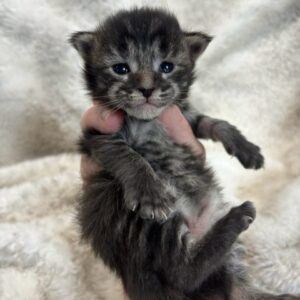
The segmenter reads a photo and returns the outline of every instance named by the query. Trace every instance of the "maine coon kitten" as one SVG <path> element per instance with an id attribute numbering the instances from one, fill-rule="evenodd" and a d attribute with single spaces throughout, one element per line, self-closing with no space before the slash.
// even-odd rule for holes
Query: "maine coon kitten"
<path id="1" fill-rule="evenodd" d="M 300 299 L 292 296 L 276 296 L 256 293 L 248 287 L 242 266 L 239 261 L 239 246 L 237 239 L 240 233 L 246 229 L 255 217 L 255 210 L 250 201 L 230 209 L 226 207 L 212 173 L 201 157 L 195 157 L 188 147 L 177 144 L 169 138 L 161 124 L 156 118 L 166 107 L 176 103 L 190 123 L 195 135 L 200 138 L 208 138 L 222 142 L 227 152 L 237 157 L 245 168 L 262 168 L 263 159 L 258 147 L 251 143 L 233 126 L 226 122 L 198 114 L 187 102 L 188 92 L 194 78 L 193 72 L 195 61 L 211 41 L 210 37 L 200 32 L 184 32 L 173 15 L 161 10 L 144 8 L 120 12 L 109 18 L 93 32 L 79 32 L 73 35 L 71 41 L 84 60 L 86 83 L 93 99 L 113 109 L 122 109 L 126 114 L 124 125 L 120 131 L 112 135 L 104 135 L 90 130 L 85 133 L 81 143 L 82 151 L 100 163 L 105 169 L 91 179 L 84 189 L 78 212 L 83 237 L 90 241 L 95 252 L 122 280 L 125 289 L 131 300 L 144 300 L 232 299 L 236 300 L 251 299 Z"/>

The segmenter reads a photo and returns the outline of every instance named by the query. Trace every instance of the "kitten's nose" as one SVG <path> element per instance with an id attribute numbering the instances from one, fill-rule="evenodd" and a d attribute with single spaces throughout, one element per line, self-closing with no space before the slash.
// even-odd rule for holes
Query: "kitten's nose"
<path id="1" fill-rule="evenodd" d="M 149 98 L 152 94 L 154 90 L 154 88 L 147 89 L 143 88 L 139 88 L 138 90 L 142 93 L 145 98 Z"/>

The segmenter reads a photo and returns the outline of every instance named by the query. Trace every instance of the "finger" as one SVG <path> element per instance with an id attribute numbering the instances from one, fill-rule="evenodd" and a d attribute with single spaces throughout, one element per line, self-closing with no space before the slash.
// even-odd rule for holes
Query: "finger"
<path id="1" fill-rule="evenodd" d="M 195 137 L 189 124 L 186 119 L 183 115 L 178 107 L 174 105 L 162 112 L 162 113 L 159 117 L 160 120 L 164 125 L 168 133 L 176 143 L 180 144 L 184 144 L 189 146 L 195 154 L 201 156 L 205 154 L 205 150 L 203 146 Z"/>
<path id="2" fill-rule="evenodd" d="M 88 128 L 92 128 L 104 134 L 111 134 L 117 132 L 122 126 L 124 118 L 124 113 L 120 111 L 116 111 L 112 112 L 109 110 L 98 104 L 92 106 L 82 115 L 80 123 L 83 130 Z"/>
<path id="3" fill-rule="evenodd" d="M 117 131 L 121 128 L 124 118 L 123 113 L 119 112 L 112 112 L 104 108 L 99 104 L 95 104 L 88 109 L 83 115 L 80 121 L 81 128 L 83 129 L 92 128 L 104 134 L 111 134 Z M 81 160 L 80 168 L 81 176 L 84 182 L 88 180 L 89 177 L 98 171 L 101 170 L 101 166 L 93 161 L 85 155 L 82 155 Z"/>

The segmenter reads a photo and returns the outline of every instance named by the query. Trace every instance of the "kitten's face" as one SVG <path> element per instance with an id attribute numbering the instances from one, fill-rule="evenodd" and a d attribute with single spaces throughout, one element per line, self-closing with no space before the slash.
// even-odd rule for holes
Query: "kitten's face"
<path id="1" fill-rule="evenodd" d="M 109 19 L 93 33 L 78 33 L 73 36 L 72 43 L 81 54 L 85 61 L 85 72 L 87 84 L 93 98 L 103 103 L 113 109 L 122 109 L 130 115 L 140 119 L 151 119 L 158 116 L 164 108 L 174 103 L 185 100 L 193 78 L 193 70 L 195 59 L 199 52 L 203 51 L 210 40 L 207 36 L 199 33 L 187 34 L 181 30 L 175 17 L 160 10 L 136 9 L 136 10 L 121 12 Z"/>

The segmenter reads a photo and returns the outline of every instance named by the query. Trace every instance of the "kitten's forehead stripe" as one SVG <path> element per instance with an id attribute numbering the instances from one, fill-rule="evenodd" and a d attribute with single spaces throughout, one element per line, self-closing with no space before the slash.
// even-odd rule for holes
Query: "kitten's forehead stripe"
<path id="1" fill-rule="evenodd" d="M 109 44 L 125 56 L 129 54 L 137 55 L 136 53 L 132 53 L 132 49 L 137 48 L 145 55 L 146 50 L 150 55 L 150 48 L 153 52 L 157 52 L 157 48 L 164 56 L 169 52 L 178 52 L 182 38 L 182 30 L 181 30 L 177 20 L 173 15 L 156 10 L 146 9 L 141 9 L 134 12 L 122 11 L 108 19 L 102 26 L 100 33 L 102 41 L 109 41 Z"/>

